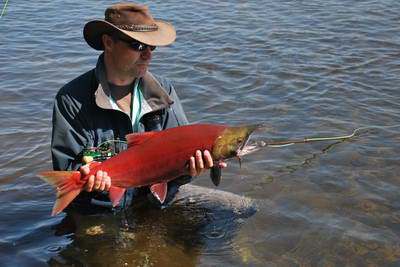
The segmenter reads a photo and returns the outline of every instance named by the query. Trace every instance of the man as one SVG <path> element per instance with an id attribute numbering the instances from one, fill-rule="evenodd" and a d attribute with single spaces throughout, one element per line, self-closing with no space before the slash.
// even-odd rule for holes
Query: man
<path id="1" fill-rule="evenodd" d="M 152 57 L 153 50 L 158 46 L 164 46 L 172 43 L 176 37 L 176 33 L 172 25 L 166 22 L 153 19 L 147 7 L 131 3 L 122 3 L 107 8 L 105 12 L 105 20 L 96 20 L 88 22 L 84 28 L 84 38 L 93 49 L 105 51 L 99 56 L 96 68 L 80 76 L 61 88 L 56 97 L 53 116 L 52 153 L 54 170 L 69 170 L 80 169 L 82 175 L 88 175 L 91 158 L 86 153 L 90 151 L 89 155 L 104 155 L 98 150 L 107 147 L 106 155 L 117 153 L 127 148 L 123 141 L 126 135 L 133 132 L 155 131 L 187 124 L 187 119 L 173 87 L 168 81 L 154 77 L 147 69 Z M 148 188 L 129 189 L 116 209 L 111 207 L 107 192 L 113 182 L 106 172 L 98 171 L 96 175 L 90 176 L 84 190 L 68 208 L 82 211 L 86 213 L 120 210 L 131 205 L 137 197 L 147 195 L 153 202 L 156 198 L 152 197 Z M 191 180 L 191 176 L 198 176 L 214 164 L 209 151 L 197 151 L 189 160 L 188 175 L 169 182 L 168 186 L 167 203 L 171 202 L 180 185 L 187 183 Z M 87 164 L 82 166 L 82 161 Z"/>

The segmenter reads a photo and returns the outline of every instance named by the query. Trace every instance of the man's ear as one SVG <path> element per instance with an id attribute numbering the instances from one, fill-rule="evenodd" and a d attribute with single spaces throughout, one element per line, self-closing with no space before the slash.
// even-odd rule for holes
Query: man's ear
<path id="1" fill-rule="evenodd" d="M 113 48 L 112 47 L 114 41 L 111 36 L 107 34 L 103 34 L 102 36 L 102 40 L 104 48 L 104 51 L 109 51 Z"/>

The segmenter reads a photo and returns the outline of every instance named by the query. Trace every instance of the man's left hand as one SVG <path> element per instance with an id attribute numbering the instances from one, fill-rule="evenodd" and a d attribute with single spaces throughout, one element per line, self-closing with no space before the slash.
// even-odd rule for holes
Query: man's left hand
<path id="1" fill-rule="evenodd" d="M 208 150 L 204 150 L 203 153 L 199 150 L 197 150 L 195 154 L 195 156 L 190 157 L 189 162 L 189 175 L 194 176 L 198 176 L 202 174 L 210 168 L 214 166 L 214 162 L 210 153 Z M 221 162 L 219 165 L 222 168 L 228 167 L 226 163 Z"/>

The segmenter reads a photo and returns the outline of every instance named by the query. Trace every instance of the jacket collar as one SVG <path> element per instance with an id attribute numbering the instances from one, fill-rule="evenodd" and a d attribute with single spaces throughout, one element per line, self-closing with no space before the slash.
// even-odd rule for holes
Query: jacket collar
<path id="1" fill-rule="evenodd" d="M 140 89 L 142 90 L 143 100 L 142 106 L 144 113 L 147 113 L 156 110 L 162 109 L 170 106 L 173 102 L 173 101 L 167 92 L 155 78 L 148 70 L 142 78 Z M 110 99 L 111 94 L 108 82 L 106 76 L 103 54 L 101 54 L 98 59 L 95 71 L 96 77 L 99 84 L 95 92 L 95 99 L 96 103 L 100 108 L 107 109 L 113 109 Z"/>

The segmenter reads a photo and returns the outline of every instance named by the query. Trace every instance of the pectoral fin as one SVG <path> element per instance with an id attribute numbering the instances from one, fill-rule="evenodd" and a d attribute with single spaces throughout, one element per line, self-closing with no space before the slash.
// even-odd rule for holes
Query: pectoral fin
<path id="1" fill-rule="evenodd" d="M 150 188 L 150 190 L 154 196 L 158 199 L 161 204 L 163 204 L 166 198 L 167 192 L 167 183 L 163 182 L 164 183 L 153 184 Z"/>
<path id="2" fill-rule="evenodd" d="M 113 207 L 117 206 L 120 200 L 124 194 L 126 190 L 125 188 L 115 187 L 116 186 L 111 186 L 109 192 L 109 197 L 112 203 Z"/>
<path id="3" fill-rule="evenodd" d="M 217 186 L 220 184 L 221 180 L 221 173 L 222 175 L 221 167 L 217 164 L 212 167 L 210 171 L 210 177 L 214 185 Z"/>

